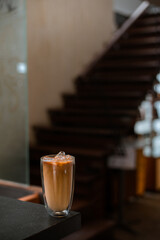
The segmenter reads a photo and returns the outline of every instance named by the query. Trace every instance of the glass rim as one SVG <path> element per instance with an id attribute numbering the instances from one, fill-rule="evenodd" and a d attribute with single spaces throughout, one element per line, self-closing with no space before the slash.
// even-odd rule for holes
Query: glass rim
<path id="1" fill-rule="evenodd" d="M 41 161 L 52 162 L 52 161 L 56 161 L 55 156 L 58 154 L 47 154 L 49 155 L 45 155 L 40 158 Z M 69 154 L 65 154 L 66 157 L 68 155 L 72 158 L 63 160 L 65 161 L 68 160 L 69 161 L 73 161 L 71 162 L 75 161 L 75 156 Z"/>

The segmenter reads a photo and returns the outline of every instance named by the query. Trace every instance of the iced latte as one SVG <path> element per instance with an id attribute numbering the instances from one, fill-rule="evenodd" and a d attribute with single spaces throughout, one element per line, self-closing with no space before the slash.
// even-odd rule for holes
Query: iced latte
<path id="1" fill-rule="evenodd" d="M 72 203 L 73 190 L 74 186 L 74 173 L 75 159 L 73 156 L 69 155 L 65 155 L 64 151 L 59 153 L 59 154 L 55 155 L 51 155 L 45 156 L 41 158 L 41 166 L 42 182 L 45 205 L 50 215 L 55 216 L 67 216 Z"/>

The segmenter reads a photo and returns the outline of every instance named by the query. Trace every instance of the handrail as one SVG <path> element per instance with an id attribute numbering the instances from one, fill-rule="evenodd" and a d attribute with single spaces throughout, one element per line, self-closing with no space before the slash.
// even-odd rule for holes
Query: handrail
<path id="1" fill-rule="evenodd" d="M 139 6 L 124 23 L 121 28 L 117 30 L 113 37 L 113 38 L 107 48 L 108 48 L 108 51 L 115 43 L 115 42 L 119 40 L 122 36 L 132 25 L 144 12 L 148 7 L 150 5 L 149 2 L 145 1 L 143 1 Z"/>
<path id="2" fill-rule="evenodd" d="M 144 12 L 149 6 L 151 4 L 147 1 L 143 1 L 139 6 L 131 15 L 120 28 L 116 31 L 109 44 L 107 47 L 105 52 L 108 52 L 112 47 L 123 35 L 132 25 Z M 85 75 L 87 75 L 94 66 L 104 54 L 104 50 L 103 52 L 96 60 L 92 62 L 86 70 L 84 74 Z"/>

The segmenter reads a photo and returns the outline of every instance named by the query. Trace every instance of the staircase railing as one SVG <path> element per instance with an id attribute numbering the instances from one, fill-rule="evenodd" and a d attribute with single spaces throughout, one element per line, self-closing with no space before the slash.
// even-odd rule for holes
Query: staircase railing
<path id="1" fill-rule="evenodd" d="M 151 4 L 147 1 L 143 1 L 139 6 L 131 15 L 124 23 L 114 34 L 109 44 L 106 49 L 105 53 L 109 51 L 112 47 L 125 33 L 134 23 L 145 11 L 149 6 Z M 96 60 L 91 63 L 87 68 L 84 74 L 84 76 L 91 72 L 92 68 L 94 68 L 94 67 L 97 63 L 104 55 L 104 50 L 103 53 L 98 56 Z"/>

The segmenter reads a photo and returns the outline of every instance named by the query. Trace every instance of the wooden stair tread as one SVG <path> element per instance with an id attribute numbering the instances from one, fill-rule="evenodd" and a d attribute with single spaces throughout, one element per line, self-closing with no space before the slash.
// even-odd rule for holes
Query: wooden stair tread
<path id="1" fill-rule="evenodd" d="M 102 73 L 97 73 L 92 76 L 90 82 L 110 82 L 114 83 L 113 82 L 117 83 L 117 82 L 121 83 L 134 82 L 140 82 L 149 83 L 154 80 L 153 79 L 152 75 L 144 74 L 144 72 L 141 74 L 136 74 L 134 73 L 133 75 L 129 74 L 127 76 L 126 71 L 124 75 L 118 74 L 116 72 L 111 74 L 104 73 L 100 72 Z"/>
<path id="2" fill-rule="evenodd" d="M 87 174 L 80 174 L 76 176 L 76 181 L 78 182 L 85 183 L 83 184 L 89 183 L 95 181 L 98 177 L 99 179 L 99 174 L 95 174 L 91 173 L 93 174 L 89 173 L 85 173 Z"/>
<path id="3" fill-rule="evenodd" d="M 102 211 L 102 207 L 99 205 L 101 201 L 99 197 L 96 194 L 94 197 L 89 199 L 82 196 L 75 196 L 73 200 L 72 210 L 77 211 L 79 211 L 81 213 L 82 223 L 86 225 L 86 223 L 89 221 L 87 220 L 92 221 L 94 217 L 97 219 L 99 218 L 99 210 Z M 93 210 L 94 208 L 94 212 Z M 101 216 L 102 218 L 102 215 Z"/>
<path id="4" fill-rule="evenodd" d="M 123 58 L 124 57 L 129 57 L 133 59 L 134 61 L 134 57 L 140 58 L 141 57 L 145 57 L 149 56 L 147 57 L 155 56 L 155 57 L 160 55 L 160 47 L 156 46 L 158 47 L 145 48 L 141 49 L 136 50 L 138 49 L 121 49 L 113 51 L 112 51 L 108 54 L 106 55 L 109 57 L 115 57 L 115 58 L 119 57 Z M 150 59 L 149 57 L 148 59 Z"/>
<path id="5" fill-rule="evenodd" d="M 117 117 L 119 116 L 126 117 L 124 116 L 133 117 L 137 116 L 137 110 L 113 109 L 108 110 L 102 109 L 95 109 L 97 110 L 91 109 L 90 110 L 82 109 L 63 108 L 61 109 L 50 109 L 48 110 L 50 114 L 57 115 L 55 114 L 75 115 L 80 116 L 78 115 L 87 116 L 95 116 L 100 117 L 109 116 L 113 116 Z"/>
<path id="6" fill-rule="evenodd" d="M 102 75 L 106 75 L 106 79 L 107 78 L 111 77 L 119 79 L 117 78 L 119 77 L 120 79 L 120 75 L 123 76 L 127 77 L 132 76 L 134 76 L 136 78 L 141 76 L 145 74 L 153 76 L 156 75 L 159 69 L 159 67 L 155 68 L 138 68 L 137 67 L 136 72 L 134 68 L 128 69 L 129 68 L 124 69 L 118 68 L 115 70 L 116 69 L 107 68 L 103 70 L 99 69 L 94 69 L 93 73 L 94 77 L 96 75 L 100 76 Z"/>
<path id="7" fill-rule="evenodd" d="M 69 115 L 63 114 L 55 115 L 50 114 L 51 121 L 53 122 L 53 125 L 58 126 L 67 126 L 69 125 L 73 127 L 71 128 L 80 127 L 97 128 L 112 127 L 115 129 L 120 126 L 123 127 L 125 126 L 126 127 L 129 125 L 134 125 L 135 121 L 131 117 L 123 116 L 120 117 L 109 115 L 102 118 L 96 116 L 92 116 L 78 115 Z"/>
<path id="8" fill-rule="evenodd" d="M 144 81 L 136 80 L 136 77 L 134 82 L 132 79 L 129 83 L 129 81 L 115 79 L 115 82 L 113 79 L 113 82 L 109 81 L 101 81 L 98 82 L 98 80 L 96 81 L 91 81 L 81 82 L 76 84 L 76 89 L 78 90 L 82 88 L 84 89 L 87 88 L 91 89 L 91 90 L 95 88 L 98 89 L 97 92 L 100 88 L 102 92 L 104 92 L 103 90 L 104 88 L 106 92 L 109 89 L 113 89 L 118 90 L 116 89 L 121 89 L 121 91 L 119 91 L 119 94 L 125 93 L 128 89 L 132 88 L 133 90 L 137 90 L 138 92 L 139 88 L 141 91 L 141 87 L 145 87 L 145 84 L 147 87 L 149 83 L 150 85 L 150 81 Z M 115 93 L 113 93 L 111 91 L 110 95 Z"/>
<path id="9" fill-rule="evenodd" d="M 98 219 L 100 220 L 95 220 L 92 222 L 88 224 L 85 225 L 87 226 L 82 227 L 82 229 L 62 239 L 65 240 L 87 240 L 92 239 L 92 238 L 97 236 L 110 229 L 114 226 L 114 222 L 110 220 L 102 219 L 103 220 Z"/>
<path id="10" fill-rule="evenodd" d="M 159 61 L 157 60 L 153 61 L 149 60 L 145 61 L 138 61 L 137 59 L 136 63 L 134 60 L 122 60 L 124 61 L 116 59 L 114 60 L 108 60 L 108 61 L 106 60 L 101 63 L 100 62 L 97 66 L 97 68 L 103 68 L 101 67 L 110 68 L 154 68 L 159 67 Z"/>
<path id="11" fill-rule="evenodd" d="M 91 129 L 86 128 L 80 129 L 82 128 L 63 127 L 53 127 L 39 126 L 35 126 L 34 129 L 36 131 L 45 131 L 49 132 L 53 134 L 54 133 L 61 133 L 82 135 L 88 135 L 95 136 L 93 135 L 99 136 L 97 135 L 102 136 L 106 136 L 104 137 L 111 136 L 117 134 L 117 132 L 111 129 L 93 129 L 95 128 Z"/>
<path id="12" fill-rule="evenodd" d="M 122 84 L 119 83 L 115 84 L 116 83 L 108 84 L 102 83 L 102 84 L 87 82 L 89 83 L 78 85 L 77 86 L 77 93 L 83 95 L 84 93 L 90 95 L 100 95 L 100 94 L 104 95 L 104 94 L 109 96 L 111 95 L 113 96 L 117 94 L 120 96 L 127 96 L 130 94 L 140 96 L 144 95 L 144 92 L 146 95 L 146 92 L 150 86 L 150 82 L 148 85 L 148 83 L 146 84 L 137 82 L 133 83 L 134 82 Z"/>
<path id="13" fill-rule="evenodd" d="M 145 45 L 153 45 L 153 46 L 157 44 L 159 44 L 160 40 L 160 36 L 155 36 L 141 37 L 137 37 L 137 36 L 133 38 L 123 39 L 122 39 L 120 43 L 122 47 L 123 45 L 123 47 L 126 46 L 137 46 L 137 48 L 139 44 L 142 48 L 145 47 L 147 46 Z"/>
<path id="14" fill-rule="evenodd" d="M 80 114 L 66 114 L 62 112 L 58 115 L 59 114 L 54 114 L 52 115 L 53 121 L 54 124 L 54 119 L 57 123 L 57 120 L 64 121 L 76 121 L 80 122 L 83 121 L 90 122 L 91 124 L 92 120 L 94 122 L 99 122 L 101 123 L 106 122 L 108 125 L 112 120 L 112 124 L 114 121 L 114 123 L 119 124 L 123 122 L 125 123 L 129 121 L 128 120 L 130 121 L 131 117 L 123 116 L 124 115 L 117 117 L 115 114 L 113 117 L 113 115 L 103 116 L 103 118 L 99 118 L 101 117 L 94 115 L 96 116 L 88 116 Z"/>
<path id="15" fill-rule="evenodd" d="M 82 96 L 87 97 L 101 98 L 104 97 L 105 99 L 107 95 L 107 98 L 122 98 L 120 99 L 127 98 L 142 98 L 143 92 L 144 94 L 144 89 L 141 88 L 139 91 L 136 88 L 134 91 L 132 87 L 132 91 L 127 89 L 127 87 L 123 87 L 123 90 L 121 90 L 113 86 L 112 89 L 113 91 L 111 92 L 109 88 L 106 87 L 105 91 L 102 90 L 104 89 L 103 85 L 99 90 L 98 86 L 97 88 L 91 88 L 90 92 L 89 90 L 86 90 L 85 92 L 85 85 L 82 92 L 79 88 L 79 90 L 76 95 L 79 96 L 84 97 Z M 100 91 L 101 89 L 102 91 Z"/>
<path id="16" fill-rule="evenodd" d="M 145 12 L 139 17 L 140 21 L 142 19 L 148 19 L 160 17 L 160 13 L 158 11 L 157 13 L 155 12 L 151 13 L 153 12 L 147 12 L 149 11 Z"/>
<path id="17" fill-rule="evenodd" d="M 84 93 L 83 96 L 81 95 L 76 94 L 78 93 L 74 94 L 63 94 L 63 98 L 65 99 L 69 98 L 67 99 L 80 100 L 85 100 L 83 99 L 90 101 L 111 101 L 117 99 L 123 100 L 121 99 L 124 98 L 125 100 L 125 98 L 133 100 L 138 98 L 141 96 L 139 93 L 134 93 L 136 92 L 130 93 L 132 94 L 127 93 L 124 95 L 123 96 L 120 92 L 115 94 L 113 93 L 111 93 L 106 95 L 102 94 L 101 96 L 93 95 L 89 95 L 88 93 Z"/>
<path id="18" fill-rule="evenodd" d="M 36 145 L 31 145 L 30 148 L 32 150 L 34 150 L 46 152 L 46 156 L 49 153 L 58 153 L 58 152 L 63 150 L 64 151 L 69 154 L 75 155 L 75 156 L 77 155 L 88 156 L 100 158 L 106 156 L 107 151 L 105 150 L 101 150 L 93 148 L 88 149 L 90 148 L 85 149 L 87 148 L 77 147 L 63 147 L 63 149 L 62 149 L 59 147 L 54 146 L 50 146 L 40 145 L 42 146 Z"/>
<path id="19" fill-rule="evenodd" d="M 140 35 L 147 34 L 151 34 L 151 35 L 155 33 L 158 34 L 160 33 L 160 26 L 144 26 L 140 27 L 132 27 L 128 32 L 129 35 L 133 35 L 137 34 Z"/>
<path id="20" fill-rule="evenodd" d="M 76 82 L 76 85 L 78 85 L 82 83 L 92 83 L 103 84 L 101 83 L 111 84 L 116 83 L 114 84 L 121 83 L 119 84 L 132 83 L 148 83 L 152 81 L 152 76 L 150 75 L 145 75 L 144 73 L 141 75 L 135 77 L 134 75 L 126 76 L 128 75 L 119 75 L 115 74 L 112 75 L 104 73 L 102 73 L 98 75 L 98 74 L 91 75 L 90 78 L 86 77 L 82 78 L 78 78 Z"/>
<path id="21" fill-rule="evenodd" d="M 117 96 L 113 97 L 105 97 L 105 98 L 102 96 L 97 98 L 96 96 L 87 96 L 89 95 L 84 96 L 70 95 L 65 95 L 64 97 L 64 101 L 65 107 L 73 107 L 78 108 L 76 107 L 91 108 L 108 108 L 106 109 L 115 108 L 125 108 L 130 109 L 137 108 L 143 99 L 143 96 L 136 98 L 131 97 L 125 98 L 126 97 L 121 98 Z M 127 102 L 126 100 L 127 98 Z"/>
<path id="22" fill-rule="evenodd" d="M 73 203 L 71 209 L 73 211 L 81 211 L 81 210 L 90 206 L 90 204 L 88 200 L 82 199 L 78 198 L 80 199 L 73 199 Z"/>
<path id="23" fill-rule="evenodd" d="M 135 25 L 138 27 L 140 27 L 146 25 L 150 26 L 151 25 L 159 25 L 160 23 L 160 16 L 159 15 L 155 16 L 154 15 L 152 16 L 149 17 L 149 16 L 145 18 L 141 18 L 136 21 Z"/>
<path id="24" fill-rule="evenodd" d="M 78 102 L 72 103 L 74 104 L 67 103 L 66 102 L 64 107 L 67 109 L 67 108 L 71 109 L 87 109 L 91 110 L 96 111 L 97 109 L 102 110 L 105 108 L 109 111 L 113 108 L 116 110 L 124 110 L 128 111 L 130 110 L 137 111 L 137 107 L 135 106 L 139 106 L 141 102 L 141 100 L 137 101 L 136 103 L 135 101 L 131 103 L 129 102 L 124 103 L 124 105 L 123 105 L 119 103 L 115 103 L 114 105 L 109 103 L 107 104 L 101 102 L 97 103 L 98 102 L 81 101 L 77 103 Z M 86 102 L 86 104 L 84 103 Z"/>

